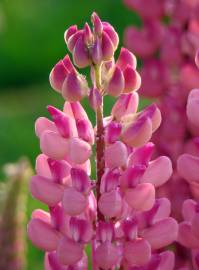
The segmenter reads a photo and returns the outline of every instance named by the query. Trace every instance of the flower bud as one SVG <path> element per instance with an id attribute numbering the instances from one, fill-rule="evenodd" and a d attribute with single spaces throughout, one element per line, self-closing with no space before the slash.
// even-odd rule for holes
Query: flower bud
<path id="1" fill-rule="evenodd" d="M 64 81 L 68 74 L 69 73 L 62 60 L 60 60 L 55 66 L 52 70 L 49 77 L 50 83 L 52 88 L 58 92 L 61 92 L 62 86 Z"/>
<path id="2" fill-rule="evenodd" d="M 77 137 L 77 131 L 76 124 L 73 118 L 70 117 L 64 114 L 64 113 L 52 106 L 48 106 L 48 110 L 51 115 L 54 122 L 61 136 L 65 137 L 66 138 Z"/>
<path id="3" fill-rule="evenodd" d="M 98 202 L 98 206 L 101 213 L 108 218 L 112 218 L 116 217 L 121 213 L 122 207 L 122 199 L 118 191 L 114 191 L 114 190 L 112 191 L 107 193 L 103 193 L 100 198 Z M 110 206 L 111 204 L 111 208 Z"/>
<path id="4" fill-rule="evenodd" d="M 125 193 L 125 199 L 128 204 L 132 209 L 140 211 L 145 211 L 150 210 L 153 206 L 155 202 L 155 189 L 153 185 L 149 183 L 141 183 L 143 184 L 139 184 L 134 188 L 127 189 Z"/>
<path id="5" fill-rule="evenodd" d="M 103 26 L 101 21 L 98 15 L 94 12 L 93 12 L 91 16 L 91 20 L 93 25 L 94 31 L 96 35 L 101 36 L 103 30 Z"/>
<path id="6" fill-rule="evenodd" d="M 125 84 L 123 92 L 126 93 L 127 93 L 138 90 L 140 88 L 141 84 L 141 78 L 138 72 L 130 66 L 128 64 L 126 68 L 123 72 L 124 80 L 125 80 Z"/>
<path id="7" fill-rule="evenodd" d="M 135 113 L 136 112 L 138 107 L 139 97 L 137 93 L 131 93 L 124 95 L 125 94 L 120 95 L 118 99 L 114 105 L 112 109 L 111 113 L 119 122 L 121 118 L 126 115 Z"/>
<path id="8" fill-rule="evenodd" d="M 89 25 L 87 24 L 89 23 L 85 23 L 83 33 L 84 45 L 85 43 L 88 47 L 92 42 L 93 38 L 93 35 Z"/>
<path id="9" fill-rule="evenodd" d="M 83 76 L 76 74 L 76 72 L 72 72 L 70 73 L 69 73 L 63 84 L 62 89 L 62 94 L 65 99 L 71 102 L 79 101 L 80 100 L 85 96 L 87 95 L 88 90 L 88 86 L 86 80 Z"/>
<path id="10" fill-rule="evenodd" d="M 73 60 L 75 65 L 80 68 L 83 68 L 91 64 L 91 61 L 89 57 L 89 53 L 87 48 L 86 47 L 84 43 L 83 36 L 82 36 L 80 37 L 79 37 L 76 43 L 72 53 L 73 55 Z"/>
<path id="11" fill-rule="evenodd" d="M 104 155 L 105 157 L 105 162 L 107 167 L 111 169 L 114 168 L 118 167 L 122 167 L 126 165 L 127 160 L 128 156 L 128 152 L 126 147 L 125 144 L 119 141 L 116 142 L 112 144 L 107 147 L 106 147 Z"/>
<path id="12" fill-rule="evenodd" d="M 107 61 L 111 60 L 112 56 L 113 58 L 114 50 L 113 45 L 111 40 L 107 33 L 106 32 L 102 32 L 102 39 L 101 43 L 102 53 L 102 57 L 103 61 Z"/>
<path id="13" fill-rule="evenodd" d="M 66 44 L 67 44 L 68 50 L 72 53 L 75 46 L 79 38 L 83 38 L 83 30 L 79 30 L 74 33 L 74 34 L 70 36 Z"/>
<path id="14" fill-rule="evenodd" d="M 77 25 L 73 25 L 71 26 L 65 31 L 64 35 L 64 39 L 67 45 L 68 40 L 72 35 L 76 33 L 78 29 L 77 30 Z"/>
<path id="15" fill-rule="evenodd" d="M 117 33 L 113 27 L 108 23 L 106 22 L 101 23 L 103 24 L 103 31 L 107 33 L 105 34 L 108 34 L 109 38 L 110 38 L 114 48 L 114 50 L 116 50 L 118 46 L 119 40 L 118 34 Z"/>
<path id="16" fill-rule="evenodd" d="M 120 54 L 116 63 L 117 66 L 120 67 L 120 68 L 123 72 L 126 68 L 128 66 L 133 67 L 131 68 L 136 69 L 137 63 L 137 61 L 135 55 L 132 53 L 127 49 L 123 47 L 122 46 L 120 53 Z"/>
<path id="17" fill-rule="evenodd" d="M 122 72 L 119 67 L 116 66 L 112 76 L 106 88 L 106 91 L 109 95 L 114 96 L 119 96 L 122 92 L 124 88 L 125 83 L 124 81 L 124 77 L 122 73 Z"/>
<path id="18" fill-rule="evenodd" d="M 64 192 L 62 203 L 65 213 L 71 216 L 74 216 L 79 215 L 84 212 L 88 204 L 88 200 L 86 196 L 85 196 L 74 188 L 66 188 Z"/>

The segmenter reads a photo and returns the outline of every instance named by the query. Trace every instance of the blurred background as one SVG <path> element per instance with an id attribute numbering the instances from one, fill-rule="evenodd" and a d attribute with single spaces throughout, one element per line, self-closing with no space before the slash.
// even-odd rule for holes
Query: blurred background
<path id="1" fill-rule="evenodd" d="M 85 21 L 89 21 L 92 12 L 96 11 L 104 21 L 109 21 L 116 29 L 120 37 L 120 47 L 122 44 L 122 37 L 124 28 L 128 25 L 133 24 L 139 25 L 139 19 L 137 15 L 130 11 L 123 5 L 121 0 L 42 0 L 1 0 L 0 3 L 0 168 L 7 162 L 14 162 L 22 156 L 26 156 L 34 167 L 34 161 L 37 155 L 40 151 L 38 141 L 34 132 L 34 123 L 37 117 L 47 115 L 46 106 L 50 104 L 61 108 L 63 104 L 63 99 L 56 93 L 51 88 L 48 82 L 48 77 L 51 69 L 67 52 L 66 46 L 63 39 L 63 35 L 66 28 L 72 24 L 76 24 L 81 28 Z M 27 270 L 43 269 L 43 254 L 35 248 L 28 242 L 27 257 L 28 259 Z M 37 207 L 44 207 L 29 196 L 27 210 L 27 218 L 29 218 L 33 209 Z M 111 100 L 107 100 L 105 108 L 105 113 L 110 112 Z M 92 112 L 89 112 L 90 118 L 94 121 Z M 1 171 L 1 179 L 4 178 L 2 170 Z"/>

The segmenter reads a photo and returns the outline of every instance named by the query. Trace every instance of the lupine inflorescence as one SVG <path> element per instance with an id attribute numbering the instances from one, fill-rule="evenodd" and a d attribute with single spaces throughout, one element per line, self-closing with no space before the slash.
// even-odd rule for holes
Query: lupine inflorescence
<path id="1" fill-rule="evenodd" d="M 139 97 L 136 91 L 140 87 L 141 81 L 140 76 L 136 70 L 136 58 L 129 50 L 122 48 L 117 60 L 114 59 L 114 53 L 117 48 L 119 40 L 116 31 L 109 23 L 101 21 L 97 14 L 93 13 L 91 17 L 92 28 L 86 23 L 83 29 L 79 30 L 76 25 L 69 27 L 64 36 L 65 41 L 73 59 L 73 64 L 68 54 L 58 62 L 50 73 L 50 81 L 52 88 L 61 94 L 65 100 L 63 111 L 51 106 L 47 106 L 52 120 L 41 116 L 35 123 L 36 134 L 39 138 L 42 153 L 36 159 L 36 175 L 31 178 L 30 189 L 33 197 L 47 205 L 49 212 L 38 209 L 33 212 L 32 217 L 28 225 L 28 234 L 33 244 L 45 252 L 45 270 L 69 270 L 88 269 L 87 247 L 91 248 L 92 269 L 111 269 L 140 270 L 155 269 L 168 270 L 174 268 L 174 253 L 165 248 L 177 239 L 178 225 L 174 218 L 170 217 L 171 209 L 170 201 L 163 197 L 156 199 L 155 190 L 166 182 L 172 174 L 172 165 L 170 159 L 165 156 L 159 156 L 151 160 L 155 145 L 150 140 L 152 135 L 161 123 L 161 113 L 154 103 L 137 113 Z M 93 127 L 85 111 L 80 103 L 83 97 L 88 97 L 89 103 L 96 115 L 96 127 Z M 103 117 L 103 98 L 107 95 L 118 97 L 108 117 Z M 95 146 L 96 179 L 91 179 L 91 168 L 90 161 L 93 143 Z M 82 68 L 90 66 L 90 84 L 77 68 Z"/>
<path id="2" fill-rule="evenodd" d="M 178 242 L 176 246 L 176 269 L 190 269 L 199 270 L 199 238 L 196 232 L 196 225 L 198 221 L 199 179 L 199 120 L 198 116 L 199 70 L 196 68 L 199 67 L 199 0 L 166 0 L 162 1 L 154 0 L 145 1 L 141 0 L 124 0 L 125 4 L 134 11 L 138 12 L 143 22 L 143 26 L 139 29 L 135 27 L 128 27 L 125 32 L 124 37 L 124 42 L 129 49 L 143 60 L 143 65 L 141 71 L 142 83 L 140 94 L 148 98 L 156 98 L 162 114 L 162 123 L 152 140 L 156 145 L 157 155 L 165 154 L 169 156 L 173 163 L 174 172 L 170 181 L 158 190 L 159 195 L 168 197 L 172 204 L 172 215 L 181 222 L 179 231 Z"/>

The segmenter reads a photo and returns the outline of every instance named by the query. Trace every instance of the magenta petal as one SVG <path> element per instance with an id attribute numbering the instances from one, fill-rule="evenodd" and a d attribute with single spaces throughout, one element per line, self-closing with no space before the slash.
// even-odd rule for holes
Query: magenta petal
<path id="1" fill-rule="evenodd" d="M 102 45 L 101 43 L 102 49 L 102 58 L 104 61 L 108 61 L 109 60 L 113 57 L 114 51 L 113 43 L 112 42 L 109 36 L 106 32 L 102 32 Z"/>
<path id="2" fill-rule="evenodd" d="M 69 27 L 64 34 L 64 38 L 66 43 L 67 43 L 69 38 L 74 34 L 77 32 L 77 25 L 73 25 Z"/>
<path id="3" fill-rule="evenodd" d="M 123 72 L 125 84 L 123 93 L 127 93 L 138 90 L 140 88 L 141 84 L 141 78 L 138 72 L 130 66 L 128 65 L 124 71 Z"/>
<path id="4" fill-rule="evenodd" d="M 49 167 L 48 160 L 48 156 L 44 155 L 45 154 L 41 154 L 39 155 L 38 155 L 36 159 L 36 163 L 35 168 L 37 175 L 47 178 L 52 179 L 52 176 L 51 171 Z"/>
<path id="5" fill-rule="evenodd" d="M 154 148 L 154 144 L 150 142 L 139 148 L 135 148 L 135 150 L 129 155 L 128 160 L 128 167 L 129 167 L 142 164 L 143 165 L 147 166 L 150 160 L 153 153 Z"/>
<path id="6" fill-rule="evenodd" d="M 69 72 L 68 71 L 64 64 L 63 60 L 60 60 L 55 66 L 52 70 L 49 77 L 50 83 L 52 88 L 58 92 L 61 92 L 62 87 L 63 83 Z"/>
<path id="7" fill-rule="evenodd" d="M 182 208 L 182 214 L 185 221 L 187 221 L 191 222 L 194 217 L 196 213 L 197 207 L 198 206 L 197 202 L 191 199 L 188 199 L 184 201 Z"/>
<path id="8" fill-rule="evenodd" d="M 198 68 L 199 68 L 199 48 L 196 53 L 195 60 L 195 62 Z"/>

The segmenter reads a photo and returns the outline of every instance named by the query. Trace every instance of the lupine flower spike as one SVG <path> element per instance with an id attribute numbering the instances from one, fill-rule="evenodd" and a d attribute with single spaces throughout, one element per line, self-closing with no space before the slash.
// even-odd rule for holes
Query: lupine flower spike
<path id="1" fill-rule="evenodd" d="M 185 212 L 192 209 L 190 205 L 195 199 L 198 203 L 199 195 L 198 175 L 199 169 L 199 127 L 198 129 L 199 121 L 198 115 L 199 111 L 199 71 L 197 67 L 199 67 L 199 0 L 175 0 L 177 1 L 167 0 L 162 1 L 154 0 L 123 0 L 127 7 L 138 13 L 143 23 L 141 29 L 131 26 L 126 29 L 124 35 L 124 44 L 134 53 L 140 57 L 143 63 L 141 70 L 142 85 L 139 92 L 142 96 L 149 98 L 157 99 L 157 104 L 162 114 L 162 123 L 159 129 L 154 135 L 152 139 L 156 146 L 156 155 L 167 155 L 171 158 L 174 170 L 171 180 L 157 190 L 158 196 L 165 196 L 171 201 L 172 215 L 182 223 L 185 219 L 186 224 L 180 225 L 180 232 L 178 244 L 175 245 L 176 255 L 176 269 L 185 270 L 199 269 L 199 252 L 194 251 L 193 257 L 190 250 L 191 246 L 186 241 L 194 242 L 196 240 L 190 232 L 190 228 L 187 224 L 192 218 L 187 218 Z"/>
<path id="2" fill-rule="evenodd" d="M 152 135 L 161 123 L 161 114 L 155 103 L 142 111 L 137 113 L 139 98 L 137 91 L 141 83 L 140 76 L 136 69 L 136 58 L 128 49 L 122 48 L 117 60 L 113 58 L 119 42 L 118 35 L 112 26 L 107 22 L 102 22 L 96 13 L 91 15 L 92 28 L 86 23 L 83 29 L 79 29 L 74 25 L 68 28 L 64 35 L 65 41 L 74 61 L 67 55 L 55 65 L 50 74 L 50 82 L 53 89 L 61 94 L 65 100 L 64 109 L 60 110 L 52 106 L 48 106 L 51 120 L 42 116 L 36 121 L 35 128 L 36 134 L 40 140 L 40 146 L 42 153 L 36 158 L 36 175 L 30 180 L 30 190 L 34 198 L 46 204 L 50 208 L 48 212 L 38 209 L 32 213 L 32 217 L 28 225 L 28 235 L 33 244 L 45 252 L 45 270 L 83 270 L 88 269 L 88 260 L 85 248 L 89 244 L 92 249 L 92 270 L 129 269 L 148 269 L 154 265 L 163 270 L 173 269 L 174 261 L 173 252 L 164 249 L 177 239 L 178 225 L 176 221 L 170 217 L 170 201 L 165 198 L 156 198 L 156 188 L 167 182 L 172 173 L 171 160 L 164 155 L 151 160 L 155 145 L 149 141 Z M 96 115 L 96 127 L 94 128 L 80 102 L 86 96 Z M 109 117 L 103 117 L 103 100 L 107 94 L 117 98 Z M 90 161 L 93 143 L 96 147 L 96 179 L 90 179 L 91 168 Z M 91 86 L 87 81 L 86 77 L 81 74 L 79 69 L 89 66 L 91 71 Z"/>

